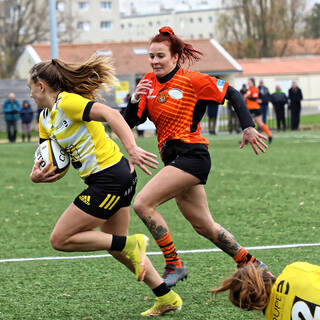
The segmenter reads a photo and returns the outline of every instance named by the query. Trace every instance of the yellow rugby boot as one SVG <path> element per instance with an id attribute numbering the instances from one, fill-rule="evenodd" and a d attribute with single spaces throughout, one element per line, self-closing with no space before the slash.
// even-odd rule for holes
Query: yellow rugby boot
<path id="1" fill-rule="evenodd" d="M 136 279 L 139 281 L 143 281 L 145 275 L 146 269 L 147 260 L 146 259 L 146 248 L 149 242 L 149 238 L 143 234 L 134 234 L 136 235 L 127 236 L 126 243 L 125 247 L 124 247 L 123 251 L 128 259 L 132 262 L 133 266 L 134 266 Z"/>
<path id="2" fill-rule="evenodd" d="M 168 312 L 173 311 L 180 311 L 182 307 L 183 302 L 179 295 L 172 290 L 171 291 L 163 296 L 159 297 L 157 297 L 155 303 L 152 308 L 149 309 L 144 312 L 141 313 L 141 316 L 160 316 Z"/>

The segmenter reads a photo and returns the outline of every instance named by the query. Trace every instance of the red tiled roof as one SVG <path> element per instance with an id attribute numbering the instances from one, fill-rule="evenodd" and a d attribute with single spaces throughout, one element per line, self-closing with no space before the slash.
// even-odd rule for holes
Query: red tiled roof
<path id="1" fill-rule="evenodd" d="M 151 71 L 146 54 L 135 54 L 132 49 L 136 48 L 147 49 L 149 42 L 145 41 L 141 41 L 139 42 L 114 42 L 82 44 L 60 44 L 58 50 L 60 60 L 61 59 L 68 62 L 80 62 L 84 61 L 97 51 L 102 50 L 111 51 L 117 74 L 144 74 Z M 209 39 L 202 39 L 200 40 L 191 40 L 186 42 L 193 44 L 194 48 L 204 53 L 204 55 L 200 60 L 189 68 L 196 71 L 221 73 L 228 72 L 236 72 L 238 71 L 230 62 L 216 47 L 212 45 Z M 50 60 L 50 44 L 33 44 L 32 46 L 39 56 L 41 60 Z"/>
<path id="2" fill-rule="evenodd" d="M 285 74 L 305 74 L 320 73 L 320 55 L 308 55 L 306 56 L 297 56 L 291 57 L 271 58 L 249 59 L 237 59 L 237 61 L 241 66 L 244 72 L 238 75 L 240 76 L 260 75 Z"/>

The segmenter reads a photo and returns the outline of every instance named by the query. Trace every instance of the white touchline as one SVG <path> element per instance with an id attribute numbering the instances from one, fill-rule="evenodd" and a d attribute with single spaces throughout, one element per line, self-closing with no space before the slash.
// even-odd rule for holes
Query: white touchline
<path id="1" fill-rule="evenodd" d="M 27 258 L 18 258 L 4 259 L 0 259 L 0 263 L 13 262 L 39 261 L 58 260 L 82 259 L 103 258 L 112 256 L 109 254 L 102 254 L 100 255 L 94 255 L 72 256 L 49 257 Z M 292 244 L 276 245 L 262 246 L 246 247 L 246 249 L 251 250 L 257 250 L 280 249 L 290 248 L 305 247 L 311 247 L 320 246 L 320 243 L 309 243 L 305 244 Z M 220 252 L 223 251 L 218 248 L 214 248 L 212 249 L 206 249 L 184 250 L 178 250 L 178 254 L 197 253 Z M 147 252 L 147 255 L 161 255 L 163 252 L 158 251 L 156 252 Z"/>

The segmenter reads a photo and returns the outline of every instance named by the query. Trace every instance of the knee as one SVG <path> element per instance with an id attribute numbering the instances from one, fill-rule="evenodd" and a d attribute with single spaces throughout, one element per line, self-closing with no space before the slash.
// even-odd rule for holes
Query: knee
<path id="1" fill-rule="evenodd" d="M 133 207 L 134 210 L 137 215 L 142 216 L 143 216 L 146 211 L 148 210 L 148 206 L 146 202 L 141 196 L 137 195 L 134 202 Z"/>
<path id="2" fill-rule="evenodd" d="M 50 237 L 50 242 L 52 247 L 56 250 L 61 251 L 65 251 L 64 246 L 65 248 L 65 241 L 53 231 Z"/>

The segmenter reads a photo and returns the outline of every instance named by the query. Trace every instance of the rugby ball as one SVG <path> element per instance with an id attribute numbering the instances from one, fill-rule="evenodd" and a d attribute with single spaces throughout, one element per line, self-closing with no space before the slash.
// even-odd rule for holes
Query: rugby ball
<path id="1" fill-rule="evenodd" d="M 52 169 L 55 165 L 56 167 L 55 173 L 58 173 L 63 176 L 67 172 L 70 165 L 70 160 L 69 156 L 65 150 L 54 140 L 48 139 L 41 143 L 38 147 L 35 153 L 34 157 L 34 161 L 43 160 L 40 164 L 41 169 L 46 165 L 48 161 L 51 161 L 52 163 L 49 169 Z"/>

